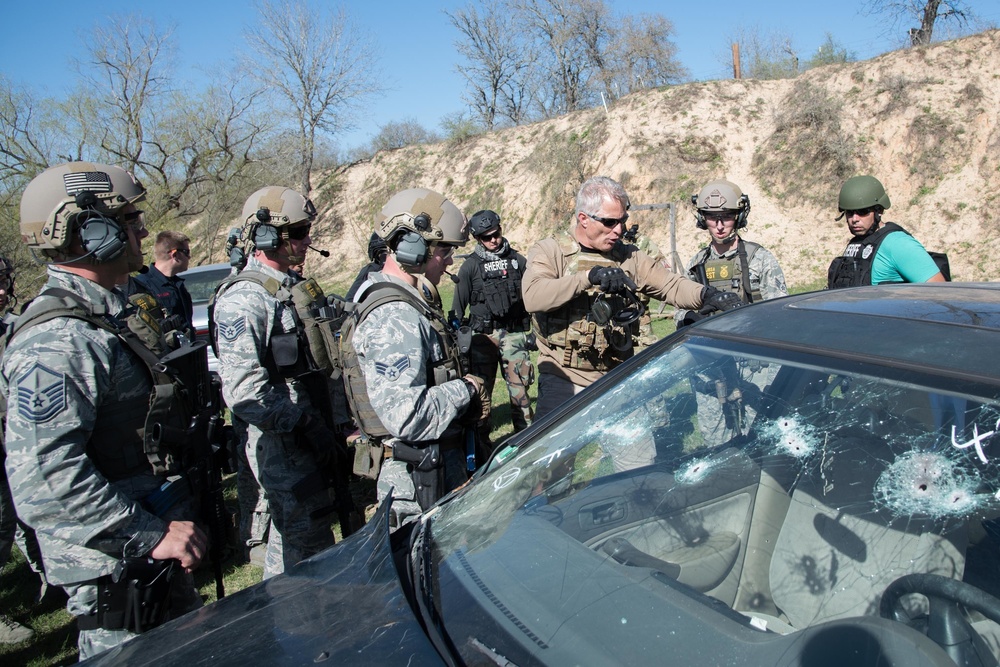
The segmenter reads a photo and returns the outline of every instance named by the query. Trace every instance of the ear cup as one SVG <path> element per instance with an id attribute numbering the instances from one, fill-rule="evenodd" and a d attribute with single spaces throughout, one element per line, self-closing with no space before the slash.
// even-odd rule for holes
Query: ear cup
<path id="1" fill-rule="evenodd" d="M 747 225 L 750 208 L 750 201 L 748 195 L 744 194 L 740 196 L 740 211 L 737 217 L 735 228 L 740 229 L 745 228 Z"/>
<path id="2" fill-rule="evenodd" d="M 127 247 L 128 239 L 127 233 L 119 222 L 94 210 L 85 210 L 78 214 L 74 222 L 77 228 L 84 250 L 98 263 L 108 262 L 117 258 L 123 254 Z"/>
<path id="3" fill-rule="evenodd" d="M 409 266 L 418 266 L 426 263 L 428 256 L 428 245 L 425 239 L 418 234 L 412 231 L 406 231 L 399 236 L 394 249 L 396 260 L 402 264 Z"/>
<path id="4" fill-rule="evenodd" d="M 708 230 L 707 222 L 704 216 L 700 212 L 696 212 L 696 228 L 703 230 Z"/>
<path id="5" fill-rule="evenodd" d="M 281 238 L 278 228 L 272 225 L 266 224 L 258 224 L 254 231 L 254 245 L 257 250 L 266 251 L 270 251 L 277 250 L 281 244 Z"/>

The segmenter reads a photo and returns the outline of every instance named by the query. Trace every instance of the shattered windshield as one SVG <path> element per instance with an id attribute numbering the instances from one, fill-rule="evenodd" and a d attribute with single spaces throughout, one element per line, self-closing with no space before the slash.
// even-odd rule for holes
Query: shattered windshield
<path id="1" fill-rule="evenodd" d="M 438 608 L 452 642 L 465 659 L 590 663 L 647 661 L 691 643 L 683 628 L 722 628 L 726 633 L 755 632 L 763 642 L 837 620 L 879 616 L 883 591 L 907 574 L 934 574 L 997 596 L 1000 584 L 996 576 L 1000 505 L 1000 442 L 993 441 L 1000 424 L 997 387 L 860 361 L 693 337 L 634 366 L 632 372 L 520 448 L 502 453 L 484 478 L 432 517 Z M 928 609 L 927 598 L 905 593 L 882 617 L 901 619 L 916 628 Z M 1000 627 L 973 613 L 969 619 L 995 656 L 1000 655 Z M 701 651 L 721 650 L 724 640 L 714 641 Z"/>

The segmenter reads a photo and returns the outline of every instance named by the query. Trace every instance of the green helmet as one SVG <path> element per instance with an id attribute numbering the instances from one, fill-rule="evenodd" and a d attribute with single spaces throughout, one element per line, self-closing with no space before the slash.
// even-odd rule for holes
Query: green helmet
<path id="1" fill-rule="evenodd" d="M 884 210 L 890 208 L 890 200 L 881 182 L 877 179 L 869 175 L 862 175 L 850 178 L 843 185 L 840 191 L 838 205 L 839 211 L 854 211 L 879 206 Z"/>

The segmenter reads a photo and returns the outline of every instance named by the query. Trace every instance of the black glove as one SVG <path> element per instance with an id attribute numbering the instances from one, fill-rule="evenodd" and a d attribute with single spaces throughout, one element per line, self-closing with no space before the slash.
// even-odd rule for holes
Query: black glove
<path id="1" fill-rule="evenodd" d="M 705 316 L 696 311 L 687 311 L 684 316 L 680 321 L 677 326 L 678 329 L 695 323 L 705 318 Z"/>
<path id="2" fill-rule="evenodd" d="M 627 287 L 633 291 L 638 289 L 636 285 L 621 268 L 615 267 L 594 267 L 588 273 L 588 278 L 591 284 L 595 286 L 599 286 L 602 291 L 606 293 L 615 294 L 622 292 Z"/>
<path id="3" fill-rule="evenodd" d="M 734 292 L 724 292 L 710 286 L 705 286 L 702 292 L 702 300 L 703 304 L 699 312 L 704 315 L 717 311 L 723 312 L 738 308 L 744 305 L 741 299 Z"/>
<path id="4" fill-rule="evenodd" d="M 314 455 L 319 465 L 323 467 L 348 461 L 350 457 L 342 440 L 319 419 L 303 413 L 294 429 Z"/>
<path id="5" fill-rule="evenodd" d="M 480 377 L 473 375 L 466 375 L 462 379 L 468 389 L 470 397 L 470 403 L 462 417 L 462 423 L 466 425 L 477 425 L 489 420 L 491 413 L 491 396 L 487 396 L 485 383 Z"/>

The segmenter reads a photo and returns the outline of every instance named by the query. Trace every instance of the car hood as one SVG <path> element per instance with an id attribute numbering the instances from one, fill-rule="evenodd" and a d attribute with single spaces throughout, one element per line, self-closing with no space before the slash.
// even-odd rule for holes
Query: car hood
<path id="1" fill-rule="evenodd" d="M 143 664 L 151 661 L 159 665 L 282 664 L 314 664 L 328 661 L 332 664 L 442 664 L 409 606 L 394 564 L 389 541 L 387 502 L 372 521 L 350 538 L 280 575 L 170 622 L 87 662 L 91 665 Z"/>

